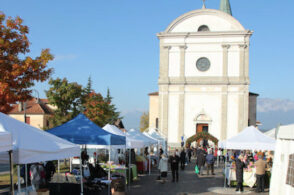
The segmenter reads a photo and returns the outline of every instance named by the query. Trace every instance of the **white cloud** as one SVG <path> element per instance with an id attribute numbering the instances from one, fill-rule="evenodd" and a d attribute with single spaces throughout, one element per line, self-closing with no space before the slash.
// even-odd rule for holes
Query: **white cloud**
<path id="1" fill-rule="evenodd" d="M 262 98 L 258 98 L 257 107 L 257 111 L 260 112 L 280 111 L 286 112 L 292 110 L 294 110 L 294 102 L 293 100 L 281 99 Z"/>
<path id="2" fill-rule="evenodd" d="M 72 60 L 77 58 L 77 55 L 73 54 L 65 54 L 63 55 L 56 55 L 54 58 L 55 61 L 68 60 Z"/>

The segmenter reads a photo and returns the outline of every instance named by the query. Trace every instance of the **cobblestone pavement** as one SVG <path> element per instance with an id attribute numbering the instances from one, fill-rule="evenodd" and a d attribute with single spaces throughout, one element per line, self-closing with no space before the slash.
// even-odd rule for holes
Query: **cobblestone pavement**
<path id="1" fill-rule="evenodd" d="M 131 195 L 194 195 L 198 194 L 203 195 L 229 194 L 237 194 L 234 188 L 223 188 L 224 183 L 224 179 L 221 172 L 221 169 L 216 169 L 215 171 L 216 175 L 209 175 L 197 176 L 194 172 L 195 160 L 191 160 L 193 161 L 187 166 L 184 171 L 179 171 L 179 182 L 174 183 L 170 180 L 172 179 L 171 172 L 168 173 L 168 181 L 163 184 L 155 180 L 159 174 L 155 169 L 150 176 L 146 175 L 140 176 L 138 181 L 134 181 L 128 194 Z M 268 195 L 268 188 L 265 193 L 255 193 L 249 188 L 244 188 L 244 192 L 241 194 L 250 194 L 252 195 L 257 194 Z M 206 170 L 203 171 L 206 173 Z"/>

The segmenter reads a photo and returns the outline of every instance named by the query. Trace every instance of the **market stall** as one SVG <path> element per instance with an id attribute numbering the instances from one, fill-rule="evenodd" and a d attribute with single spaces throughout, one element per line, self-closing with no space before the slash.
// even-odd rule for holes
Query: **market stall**
<path id="1" fill-rule="evenodd" d="M 86 145 L 99 148 L 108 148 L 109 153 L 108 166 L 109 167 L 111 166 L 110 157 L 111 146 L 123 146 L 126 144 L 126 140 L 125 136 L 116 135 L 108 132 L 104 130 L 94 123 L 83 114 L 79 114 L 78 116 L 64 124 L 54 128 L 47 131 L 57 136 L 72 142 L 83 146 Z M 92 184 L 101 183 L 106 183 L 110 188 L 111 180 L 112 180 L 111 173 L 111 168 L 108 168 L 109 172 L 108 171 L 108 176 L 106 179 L 102 178 L 97 178 L 93 179 L 89 177 L 90 179 L 86 180 L 88 186 L 95 186 Z M 82 163 L 79 164 L 82 166 Z"/>
<path id="2" fill-rule="evenodd" d="M 227 140 L 224 140 L 219 143 L 219 147 L 224 149 L 239 150 L 247 150 L 256 151 L 254 150 L 261 151 L 259 150 L 266 151 L 273 151 L 275 148 L 275 140 L 265 135 L 259 131 L 259 130 L 252 126 L 246 128 L 238 134 Z M 256 181 L 255 172 L 255 168 L 253 165 L 249 165 L 245 170 L 243 175 L 245 183 L 243 184 L 253 187 Z M 228 183 L 226 184 L 233 184 L 231 183 L 235 181 L 235 172 L 234 165 L 233 163 L 229 164 L 226 162 L 224 171 L 225 179 Z M 271 175 L 268 172 L 267 175 Z"/>
<path id="3" fill-rule="evenodd" d="M 7 115 L 0 113 L 0 126 L 1 132 L 9 132 L 11 136 L 12 144 L 12 159 L 13 163 L 18 165 L 18 178 L 20 177 L 20 169 L 19 165 L 24 164 L 34 163 L 44 161 L 56 160 L 68 158 L 80 155 L 80 150 L 79 146 L 71 143 L 67 141 L 41 130 L 24 123 L 12 118 Z M 6 152 L 0 152 L 0 163 L 9 163 L 10 159 Z M 19 193 L 21 191 L 20 184 L 20 180 L 18 179 L 18 189 Z M 10 140 L 8 138 L 6 141 Z"/>

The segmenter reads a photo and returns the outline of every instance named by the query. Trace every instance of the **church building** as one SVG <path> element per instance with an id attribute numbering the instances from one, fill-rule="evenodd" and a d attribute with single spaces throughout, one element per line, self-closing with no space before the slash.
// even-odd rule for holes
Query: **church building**
<path id="1" fill-rule="evenodd" d="M 239 21 L 233 17 L 229 0 L 221 0 L 220 10 L 207 9 L 204 4 L 202 9 L 191 11 L 182 15 L 173 21 L 164 31 L 157 34 L 159 41 L 160 51 L 159 74 L 158 85 L 159 91 L 154 93 L 149 94 L 150 107 L 149 108 L 149 128 L 156 128 L 160 134 L 166 138 L 169 146 L 174 147 L 179 147 L 183 137 L 187 138 L 199 132 L 206 131 L 221 141 L 233 136 L 249 125 L 256 125 L 256 101 L 258 94 L 249 93 L 249 46 L 250 38 L 253 32 L 244 28 Z"/>

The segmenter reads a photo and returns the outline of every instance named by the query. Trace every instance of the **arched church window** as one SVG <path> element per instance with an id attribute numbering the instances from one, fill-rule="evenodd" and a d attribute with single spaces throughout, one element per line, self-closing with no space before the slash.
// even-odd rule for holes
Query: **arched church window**
<path id="1" fill-rule="evenodd" d="M 202 32 L 203 30 L 203 32 L 206 31 L 210 31 L 207 25 L 202 25 L 198 28 L 198 32 Z"/>

